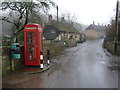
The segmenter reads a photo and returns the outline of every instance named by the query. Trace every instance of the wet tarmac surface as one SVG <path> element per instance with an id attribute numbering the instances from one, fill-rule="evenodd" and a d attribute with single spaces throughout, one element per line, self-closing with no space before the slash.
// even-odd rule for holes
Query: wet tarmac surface
<path id="1" fill-rule="evenodd" d="M 3 88 L 118 88 L 118 72 L 110 69 L 108 67 L 112 65 L 111 62 L 115 59 L 112 57 L 107 55 L 102 47 L 102 39 L 98 40 L 95 40 L 87 41 L 84 43 L 78 44 L 78 46 L 76 47 L 68 48 L 60 55 L 55 58 L 52 62 L 54 65 L 54 67 L 49 70 L 45 72 L 31 75 L 20 75 L 16 76 L 14 75 L 3 77 Z"/>

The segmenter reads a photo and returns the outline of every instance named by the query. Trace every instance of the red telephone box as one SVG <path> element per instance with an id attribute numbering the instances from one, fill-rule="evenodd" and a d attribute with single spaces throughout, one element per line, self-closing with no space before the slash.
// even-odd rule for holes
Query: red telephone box
<path id="1" fill-rule="evenodd" d="M 27 24 L 24 28 L 24 51 L 25 61 L 25 65 L 40 66 L 41 66 L 42 69 L 43 67 L 43 35 L 42 26 L 41 26 L 38 24 Z"/>

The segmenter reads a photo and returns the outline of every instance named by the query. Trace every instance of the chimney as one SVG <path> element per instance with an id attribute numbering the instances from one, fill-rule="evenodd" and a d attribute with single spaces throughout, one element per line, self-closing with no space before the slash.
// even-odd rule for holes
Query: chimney
<path id="1" fill-rule="evenodd" d="M 98 23 L 98 26 L 100 26 L 100 23 Z"/>
<path id="2" fill-rule="evenodd" d="M 65 20 L 63 16 L 61 19 L 61 22 L 65 22 Z"/>
<path id="3" fill-rule="evenodd" d="M 51 13 L 48 17 L 48 23 L 51 23 L 52 21 L 52 17 Z"/>
<path id="4" fill-rule="evenodd" d="M 109 26 L 110 26 L 110 24 L 106 25 Z"/>
<path id="5" fill-rule="evenodd" d="M 71 21 L 71 22 L 72 27 L 74 23 Z"/>
<path id="6" fill-rule="evenodd" d="M 93 20 L 93 25 L 95 25 L 95 22 Z"/>
<path id="7" fill-rule="evenodd" d="M 105 26 L 103 24 L 102 22 L 102 26 Z"/>

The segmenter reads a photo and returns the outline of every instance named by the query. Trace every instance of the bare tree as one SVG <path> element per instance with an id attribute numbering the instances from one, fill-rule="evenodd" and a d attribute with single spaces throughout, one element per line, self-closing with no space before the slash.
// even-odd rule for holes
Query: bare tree
<path id="1" fill-rule="evenodd" d="M 63 18 L 69 23 L 73 22 L 77 22 L 77 17 L 73 14 L 69 12 L 65 12 L 67 13 L 63 13 L 62 12 L 61 17 L 65 17 Z"/>

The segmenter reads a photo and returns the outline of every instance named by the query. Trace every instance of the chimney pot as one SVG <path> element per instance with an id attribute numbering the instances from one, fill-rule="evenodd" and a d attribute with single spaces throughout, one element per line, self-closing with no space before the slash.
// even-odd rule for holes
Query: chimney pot
<path id="1" fill-rule="evenodd" d="M 48 17 L 48 23 L 51 23 L 52 21 L 52 17 L 51 13 Z"/>

